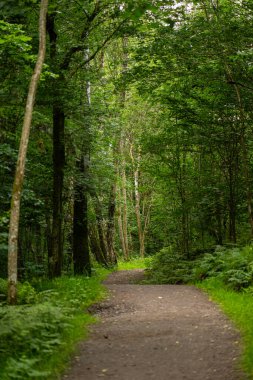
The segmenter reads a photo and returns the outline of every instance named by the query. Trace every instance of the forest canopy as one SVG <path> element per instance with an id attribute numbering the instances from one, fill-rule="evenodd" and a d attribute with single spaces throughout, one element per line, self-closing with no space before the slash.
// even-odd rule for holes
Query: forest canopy
<path id="1" fill-rule="evenodd" d="M 112 266 L 121 258 L 152 256 L 165 247 L 171 247 L 181 257 L 190 259 L 202 252 L 215 250 L 215 246 L 243 246 L 251 243 L 253 230 L 252 191 L 252 34 L 252 19 L 253 5 L 251 1 L 140 1 L 62 1 L 49 1 L 46 24 L 46 55 L 35 101 L 22 195 L 18 251 L 18 278 L 25 281 L 33 276 L 59 277 L 62 273 L 90 274 L 94 260 L 105 266 Z M 2 17 L 0 24 L 1 83 L 0 176 L 2 185 L 0 195 L 0 274 L 4 279 L 7 275 L 8 231 L 11 195 L 29 82 L 37 56 L 39 38 L 38 21 L 40 1 L 1 2 Z"/>
<path id="2" fill-rule="evenodd" d="M 58 379 L 77 341 L 83 338 L 85 327 L 93 319 L 83 311 L 105 295 L 101 282 L 110 271 L 141 266 L 146 268 L 144 284 L 194 284 L 209 291 L 239 326 L 245 337 L 245 368 L 252 374 L 253 222 L 253 0 L 202 0 L 198 1 L 146 0 L 9 0 L 0 2 L 0 78 L 1 82 L 0 129 L 0 379 Z"/>

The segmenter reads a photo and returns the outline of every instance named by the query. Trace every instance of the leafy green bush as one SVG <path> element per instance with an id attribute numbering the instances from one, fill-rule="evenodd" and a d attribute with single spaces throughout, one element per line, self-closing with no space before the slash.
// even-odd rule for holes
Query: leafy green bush
<path id="1" fill-rule="evenodd" d="M 153 258 L 148 264 L 147 273 L 148 281 L 149 283 L 168 284 L 175 284 L 186 283 L 190 281 L 191 277 L 192 263 L 173 251 L 172 247 L 165 247 L 157 254 Z"/>
<path id="2" fill-rule="evenodd" d="M 240 291 L 242 288 L 246 288 L 250 286 L 251 283 L 252 285 L 252 273 L 244 270 L 238 269 L 232 269 L 224 272 L 222 276 L 222 279 L 225 284 L 229 285 L 232 289 Z"/>
<path id="3" fill-rule="evenodd" d="M 148 283 L 164 283 L 177 284 L 201 281 L 207 278 L 218 278 L 226 285 L 232 289 L 239 291 L 253 285 L 253 247 L 249 246 L 240 249 L 236 248 L 227 249 L 227 247 L 217 246 L 213 253 L 206 253 L 200 258 L 190 261 L 183 258 L 170 247 L 163 248 L 153 259 L 150 263 L 147 270 L 148 278 Z"/>
<path id="4" fill-rule="evenodd" d="M 49 281 L 38 280 L 32 284 L 26 282 L 19 285 L 18 292 L 19 301 L 26 304 L 14 306 L 1 306 L 0 311 L 0 380 L 19 379 L 23 380 L 30 379 L 47 379 L 58 376 L 60 371 L 64 367 L 75 342 L 84 336 L 85 332 L 84 326 L 95 320 L 83 310 L 104 296 L 104 288 L 99 284 L 107 272 L 101 269 L 98 275 L 91 278 L 83 277 L 64 277 Z M 0 280 L 0 285 L 6 292 L 6 281 Z"/>
<path id="5" fill-rule="evenodd" d="M 30 283 L 26 281 L 26 282 L 22 283 L 18 283 L 18 304 L 22 305 L 23 304 L 32 304 L 37 302 L 38 295 L 36 291 Z M 7 280 L 0 278 L 0 301 L 8 299 L 7 298 L 8 284 Z"/>
<path id="6" fill-rule="evenodd" d="M 7 295 L 7 285 L 8 287 L 7 283 L 7 280 L 0 278 L 0 294 Z"/>
<path id="7" fill-rule="evenodd" d="M 202 280 L 208 277 L 215 277 L 220 274 L 223 270 L 224 269 L 225 257 L 225 252 L 226 252 L 225 248 L 218 246 L 215 251 L 214 253 L 206 253 L 199 259 L 198 259 L 194 262 L 194 266 L 192 272 L 193 280 Z"/>
<path id="8" fill-rule="evenodd" d="M 223 247 L 218 247 L 213 254 L 206 254 L 200 259 L 195 262 L 193 272 L 193 280 L 201 280 L 210 277 L 217 277 L 221 279 L 224 284 L 235 290 L 240 290 L 249 286 L 253 283 L 253 252 L 252 247 L 245 247 L 242 249 L 237 248 L 227 249 Z"/>
<path id="9" fill-rule="evenodd" d="M 18 284 L 18 303 L 21 304 L 31 304 L 36 303 L 38 295 L 37 294 L 35 290 L 32 286 L 27 280 L 26 282 Z"/>
<path id="10" fill-rule="evenodd" d="M 29 307 L 24 306 L 10 307 L 3 307 L 0 311 L 0 350 L 1 366 L 4 370 L 3 372 L 8 377 L 17 379 L 21 378 L 23 379 L 30 377 L 30 371 L 33 371 L 40 363 L 41 357 L 46 357 L 52 354 L 62 342 L 61 338 L 64 330 L 70 326 L 69 322 L 70 318 L 68 309 L 61 307 L 54 306 L 48 303 L 36 305 Z M 11 371 L 13 363 L 16 361 L 15 372 Z M 42 372 L 38 376 L 42 378 Z"/>

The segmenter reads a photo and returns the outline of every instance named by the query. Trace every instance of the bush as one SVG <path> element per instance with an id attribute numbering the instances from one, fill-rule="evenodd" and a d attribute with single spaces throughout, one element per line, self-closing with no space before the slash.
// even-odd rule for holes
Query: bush
<path id="1" fill-rule="evenodd" d="M 173 251 L 172 247 L 165 247 L 157 254 L 153 258 L 148 264 L 147 273 L 148 281 L 149 283 L 168 284 L 178 284 L 187 283 L 191 281 L 192 269 L 192 262 L 186 260 L 182 256 L 177 253 Z"/>
<path id="2" fill-rule="evenodd" d="M 48 304 L 43 305 L 8 307 L 3 307 L 0 311 L 0 351 L 1 367 L 7 378 L 23 379 L 31 377 L 30 374 L 35 370 L 37 365 L 40 364 L 40 357 L 51 355 L 61 343 L 61 336 L 69 321 L 68 310 Z M 38 377 L 43 378 L 43 370 L 40 374 L 37 370 Z M 5 375 L 3 375 L 2 379 L 5 379 Z"/>
<path id="3" fill-rule="evenodd" d="M 35 290 L 32 286 L 27 280 L 26 282 L 19 284 L 18 285 L 18 303 L 21 304 L 31 304 L 36 303 L 38 296 Z"/>
<path id="4" fill-rule="evenodd" d="M 11 306 L 3 305 L 0 309 L 0 380 L 19 379 L 23 380 L 30 379 L 35 380 L 40 379 L 59 378 L 59 372 L 63 369 L 76 341 L 84 337 L 86 331 L 83 327 L 95 320 L 83 310 L 90 305 L 102 298 L 105 294 L 100 282 L 109 271 L 99 270 L 99 275 L 89 278 L 83 276 L 77 277 L 65 277 L 57 278 L 52 281 L 37 279 L 32 285 L 27 282 L 18 285 L 18 300 L 23 305 Z M 0 279 L 0 288 L 7 292 L 7 282 Z"/>
<path id="5" fill-rule="evenodd" d="M 7 299 L 7 289 L 8 285 L 7 284 L 7 280 L 0 278 L 0 302 L 4 301 L 4 303 Z"/>
<path id="6" fill-rule="evenodd" d="M 7 280 L 0 278 L 0 294 L 6 295 L 7 297 L 7 289 L 8 285 L 7 284 Z"/>
<path id="7" fill-rule="evenodd" d="M 248 246 L 241 249 L 237 248 L 228 249 L 225 247 L 217 246 L 213 253 L 207 252 L 200 258 L 190 261 L 185 259 L 170 247 L 163 248 L 159 253 L 155 255 L 147 270 L 148 278 L 148 283 L 154 283 L 163 284 L 167 283 L 172 284 L 178 284 L 201 281 L 208 278 L 217 278 L 230 288 L 239 291 L 253 285 L 253 247 Z"/>

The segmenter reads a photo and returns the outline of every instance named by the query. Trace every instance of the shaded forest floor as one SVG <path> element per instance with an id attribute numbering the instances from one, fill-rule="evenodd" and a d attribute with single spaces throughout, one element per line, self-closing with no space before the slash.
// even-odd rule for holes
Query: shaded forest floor
<path id="1" fill-rule="evenodd" d="M 145 380 L 149 379 L 170 380 L 233 380 L 246 379 L 245 375 L 240 372 L 238 361 L 240 354 L 239 334 L 215 304 L 208 300 L 208 296 L 192 286 L 164 285 L 141 285 L 135 284 L 143 278 L 143 270 L 113 272 L 105 282 L 110 292 L 108 299 L 99 304 L 92 307 L 91 312 L 100 317 L 101 322 L 93 327 L 89 340 L 80 344 L 79 354 L 75 358 L 69 371 L 63 378 L 70 380 L 93 380 L 101 378 L 125 380 Z"/>

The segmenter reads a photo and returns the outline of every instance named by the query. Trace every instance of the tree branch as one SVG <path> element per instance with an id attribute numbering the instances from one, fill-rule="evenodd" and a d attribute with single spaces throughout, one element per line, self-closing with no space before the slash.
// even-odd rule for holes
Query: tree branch
<path id="1" fill-rule="evenodd" d="M 80 36 L 81 43 L 77 45 L 70 48 L 65 55 L 62 62 L 59 67 L 60 67 L 60 70 L 67 70 L 69 67 L 72 58 L 74 54 L 80 51 L 84 51 L 85 50 L 84 41 L 87 37 L 88 36 L 91 24 L 101 11 L 102 10 L 99 4 L 99 2 L 97 2 L 93 11 L 90 15 L 85 11 L 88 23 L 85 26 Z"/>
<path id="2" fill-rule="evenodd" d="M 98 46 L 96 50 L 85 60 L 79 65 L 76 68 L 74 72 L 72 72 L 71 76 L 75 74 L 78 70 L 86 65 L 95 58 L 99 51 L 101 51 L 110 40 L 119 30 L 124 23 L 125 23 L 126 19 L 122 21 L 117 27 L 103 42 L 100 46 Z"/>

